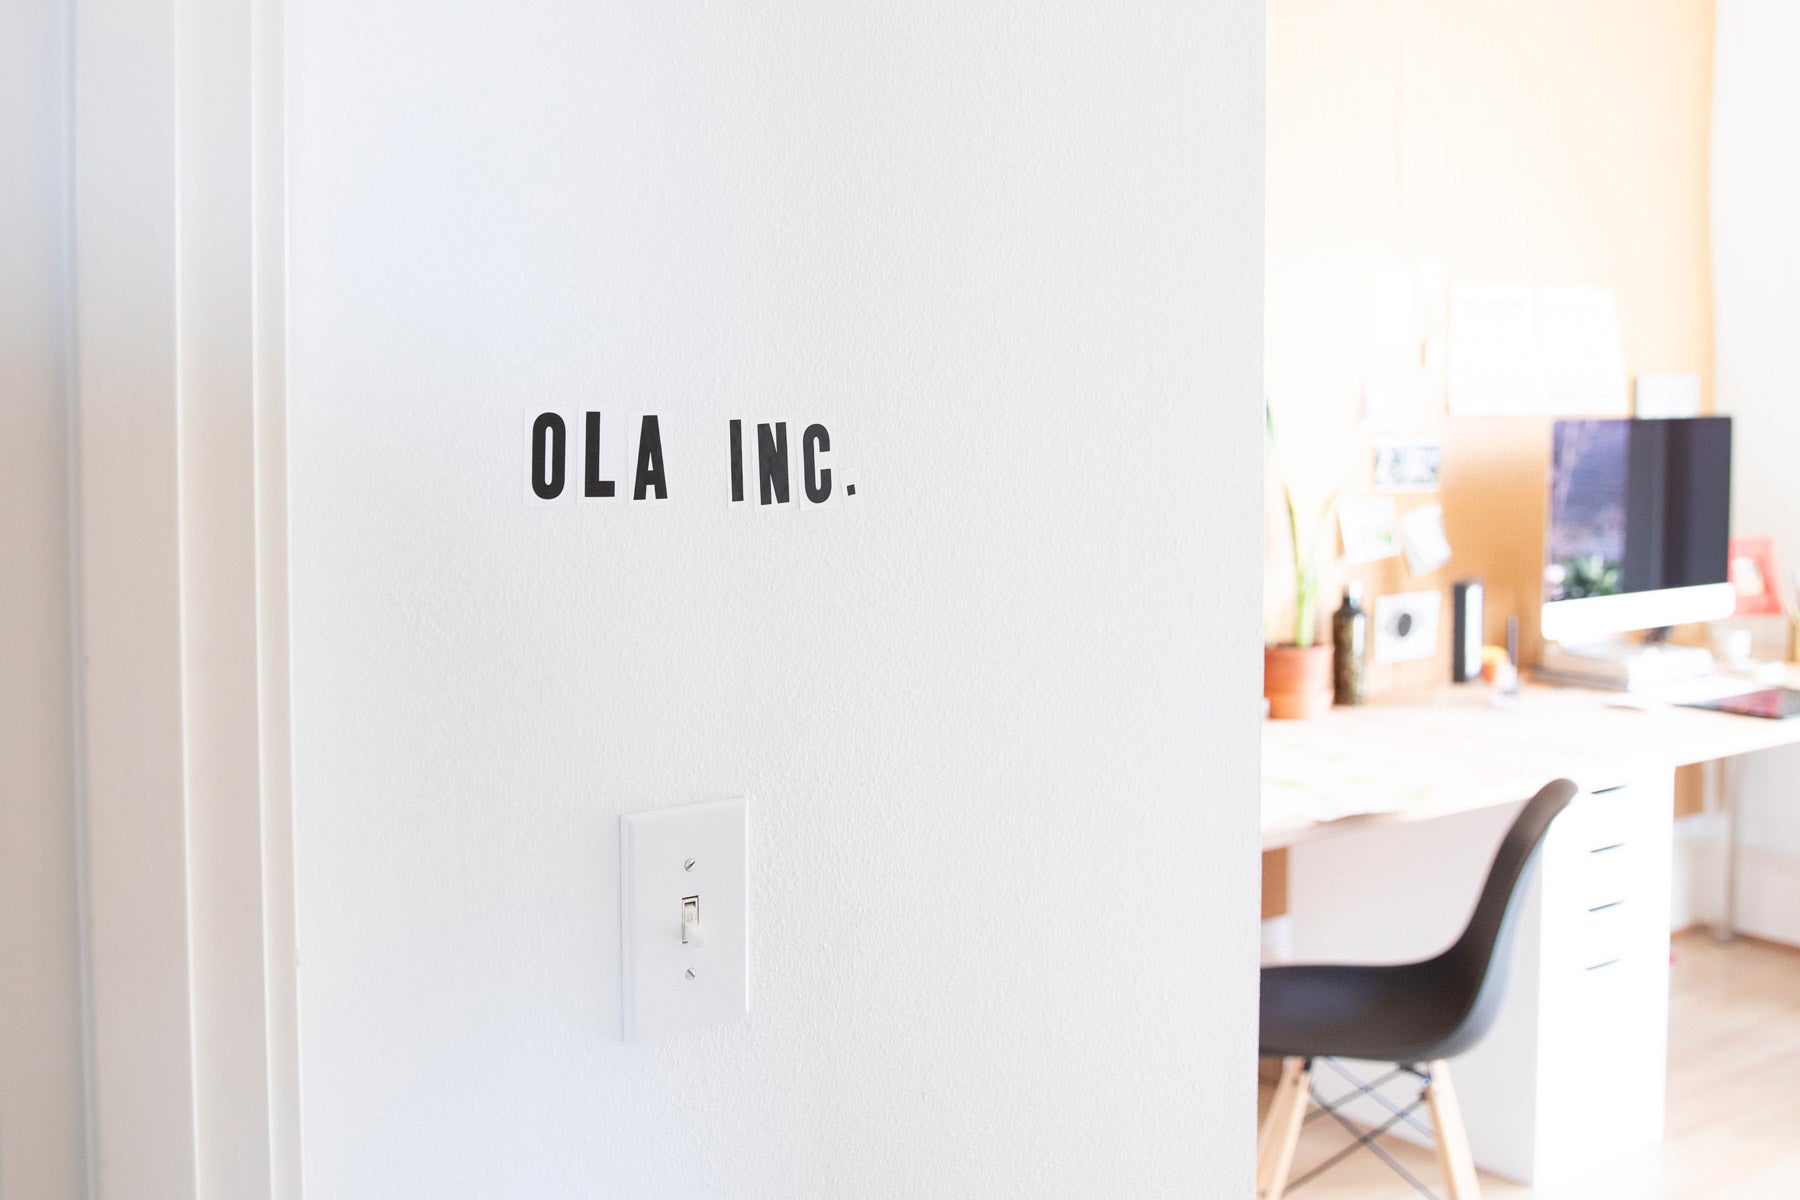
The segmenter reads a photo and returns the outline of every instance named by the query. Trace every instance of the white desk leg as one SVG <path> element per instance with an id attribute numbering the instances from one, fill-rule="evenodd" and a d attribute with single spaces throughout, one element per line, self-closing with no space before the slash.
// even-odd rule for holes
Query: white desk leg
<path id="1" fill-rule="evenodd" d="M 1738 857 L 1735 783 L 1737 772 L 1732 769 L 1730 759 L 1707 761 L 1704 767 L 1708 791 L 1715 817 L 1717 878 L 1719 882 L 1717 917 L 1713 930 L 1714 940 L 1723 945 L 1732 943 L 1735 939 Z"/>

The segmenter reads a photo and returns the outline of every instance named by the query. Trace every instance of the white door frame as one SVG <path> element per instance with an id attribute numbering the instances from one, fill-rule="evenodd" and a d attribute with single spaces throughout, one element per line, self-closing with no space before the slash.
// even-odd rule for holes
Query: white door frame
<path id="1" fill-rule="evenodd" d="M 70 1 L 72 52 L 74 408 L 79 754 L 83 821 L 90 1187 L 94 1196 L 300 1196 L 292 826 L 289 768 L 285 467 L 285 71 L 282 0 Z"/>

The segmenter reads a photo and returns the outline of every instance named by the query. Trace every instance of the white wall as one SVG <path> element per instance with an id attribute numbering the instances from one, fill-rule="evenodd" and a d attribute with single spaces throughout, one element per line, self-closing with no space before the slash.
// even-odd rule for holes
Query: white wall
<path id="1" fill-rule="evenodd" d="M 1800 448 L 1800 241 L 1800 62 L 1800 7 L 1787 0 L 1718 0 L 1715 51 L 1712 192 L 1716 358 L 1715 384 L 1719 407 L 1736 418 L 1734 453 L 1734 526 L 1740 534 L 1772 535 L 1788 571 L 1800 567 L 1800 496 L 1796 492 L 1795 452 Z M 1743 762 L 1739 775 L 1741 800 L 1740 921 L 1750 931 L 1800 944 L 1800 811 L 1793 802 L 1800 773 L 1800 748 L 1761 754 Z"/>
<path id="2" fill-rule="evenodd" d="M 1241 1196 L 1250 1188 L 1253 1130 L 1262 174 L 1262 5 L 849 5 L 811 0 L 747 7 L 553 0 L 500 8 L 325 0 L 295 7 L 293 28 L 290 493 L 303 1145 L 309 1197 Z M 741 792 L 754 797 L 752 1015 L 725 1027 L 629 1044 L 619 1039 L 617 815 Z M 660 412 L 677 496 L 658 509 L 524 503 L 522 416 L 586 402 Z M 833 512 L 728 511 L 721 482 L 727 417 L 827 421 L 858 496 Z"/>
<path id="3" fill-rule="evenodd" d="M 0 287 L 0 965 L 0 1196 L 62 1200 L 86 1195 L 85 1139 L 72 733 L 67 358 L 67 41 L 63 5 L 55 0 L 20 0 L 0 8 Z"/>

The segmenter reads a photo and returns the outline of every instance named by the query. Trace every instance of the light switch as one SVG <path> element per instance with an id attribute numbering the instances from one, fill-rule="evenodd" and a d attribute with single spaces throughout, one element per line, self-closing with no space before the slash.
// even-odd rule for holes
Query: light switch
<path id="1" fill-rule="evenodd" d="M 697 947 L 705 945 L 705 936 L 699 920 L 699 896 L 683 897 L 682 908 L 682 941 L 684 945 Z"/>
<path id="2" fill-rule="evenodd" d="M 621 884 L 623 1036 L 629 1038 L 662 1034 L 727 1020 L 745 1013 L 748 1007 L 747 812 L 743 798 L 733 799 L 627 814 L 621 817 Z"/>

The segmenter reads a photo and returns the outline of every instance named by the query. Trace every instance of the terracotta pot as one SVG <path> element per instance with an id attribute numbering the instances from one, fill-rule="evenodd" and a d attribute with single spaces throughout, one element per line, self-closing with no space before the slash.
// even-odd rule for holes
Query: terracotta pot
<path id="1" fill-rule="evenodd" d="M 1319 716 L 1331 709 L 1333 698 L 1332 664 L 1333 650 L 1330 644 L 1316 644 L 1308 647 L 1285 645 L 1265 647 L 1264 674 L 1264 695 L 1268 699 L 1271 719 L 1305 719 Z"/>

